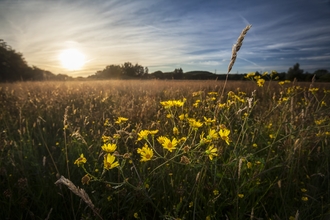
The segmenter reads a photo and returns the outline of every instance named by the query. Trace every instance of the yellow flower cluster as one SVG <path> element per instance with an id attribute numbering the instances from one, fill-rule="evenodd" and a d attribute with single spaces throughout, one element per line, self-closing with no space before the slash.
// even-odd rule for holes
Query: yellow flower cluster
<path id="1" fill-rule="evenodd" d="M 165 109 L 173 107 L 182 107 L 184 105 L 185 99 L 183 101 L 179 100 L 173 100 L 163 101 L 159 103 L 165 108 Z"/>
<path id="2" fill-rule="evenodd" d="M 154 135 L 158 133 L 158 130 L 143 130 L 139 132 L 138 135 L 138 141 L 142 141 L 140 140 L 144 139 L 146 140 L 147 139 L 149 134 L 152 135 Z"/>

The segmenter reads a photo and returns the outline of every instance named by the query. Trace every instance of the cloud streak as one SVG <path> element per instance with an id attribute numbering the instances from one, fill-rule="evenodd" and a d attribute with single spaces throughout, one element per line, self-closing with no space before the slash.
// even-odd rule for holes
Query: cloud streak
<path id="1" fill-rule="evenodd" d="M 278 71 L 285 71 L 298 61 L 305 70 L 312 71 L 321 68 L 330 69 L 329 59 L 330 47 L 329 31 L 330 21 L 330 8 L 327 2 L 321 1 L 294 0 L 289 2 L 282 0 L 272 3 L 256 0 L 240 3 L 236 1 L 207 2 L 195 0 L 187 2 L 173 1 L 134 1 L 126 4 L 121 1 L 68 1 L 64 0 L 54 1 L 40 1 L 28 0 L 23 2 L 17 1 L 0 1 L 0 22 L 2 33 L 1 37 L 16 50 L 22 52 L 28 63 L 51 71 L 55 73 L 63 73 L 75 76 L 85 76 L 93 74 L 111 64 L 121 64 L 127 61 L 147 66 L 151 72 L 158 70 L 170 71 L 181 66 L 184 71 L 197 70 L 207 70 L 213 72 L 217 69 L 217 73 L 225 73 L 230 59 L 232 44 L 236 42 L 238 36 L 247 23 L 251 22 L 252 27 L 245 39 L 232 72 L 264 71 L 274 69 Z M 58 59 L 58 53 L 69 47 L 74 47 L 84 52 L 88 61 L 83 70 L 71 72 L 62 68 Z"/>

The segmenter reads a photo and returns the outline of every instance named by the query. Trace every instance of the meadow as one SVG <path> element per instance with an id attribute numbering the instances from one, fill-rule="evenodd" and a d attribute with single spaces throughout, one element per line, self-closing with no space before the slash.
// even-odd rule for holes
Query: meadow
<path id="1" fill-rule="evenodd" d="M 4 219 L 242 219 L 330 219 L 330 149 L 329 145 L 330 135 L 330 84 L 313 82 L 307 83 L 284 81 L 262 81 L 260 77 L 249 74 L 250 81 L 228 81 L 225 88 L 223 81 L 126 80 L 59 82 L 24 82 L 0 84 L 0 212 Z M 262 77 L 271 75 L 265 72 Z"/>

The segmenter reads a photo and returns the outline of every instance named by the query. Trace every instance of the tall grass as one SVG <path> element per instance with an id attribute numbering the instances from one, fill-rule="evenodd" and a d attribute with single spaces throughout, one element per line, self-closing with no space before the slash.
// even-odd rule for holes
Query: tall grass
<path id="1" fill-rule="evenodd" d="M 265 82 L 261 88 L 253 81 L 227 83 L 224 98 L 220 98 L 224 82 L 214 81 L 156 81 L 51 82 L 37 83 L 30 82 L 0 85 L 1 105 L 0 111 L 1 141 L 0 166 L 1 212 L 5 219 L 133 219 L 296 219 L 326 219 L 330 213 L 329 186 L 329 140 L 330 132 L 329 119 L 329 84 L 286 82 Z M 83 188 L 93 205 L 93 209 L 63 184 L 54 184 L 62 175 L 76 187 Z M 114 161 L 104 161 L 109 154 Z M 105 146 L 116 146 L 114 151 Z M 146 157 L 152 151 L 152 157 Z"/>

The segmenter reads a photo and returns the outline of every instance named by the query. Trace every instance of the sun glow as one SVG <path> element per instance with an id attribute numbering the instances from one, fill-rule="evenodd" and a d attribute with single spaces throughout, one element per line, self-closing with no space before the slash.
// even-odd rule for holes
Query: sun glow
<path id="1" fill-rule="evenodd" d="M 72 49 L 67 49 L 63 51 L 62 51 L 60 55 L 59 56 L 59 60 L 60 60 L 63 67 L 69 70 L 78 70 L 82 68 L 85 63 L 86 63 L 84 54 L 79 51 L 80 50 Z"/>

